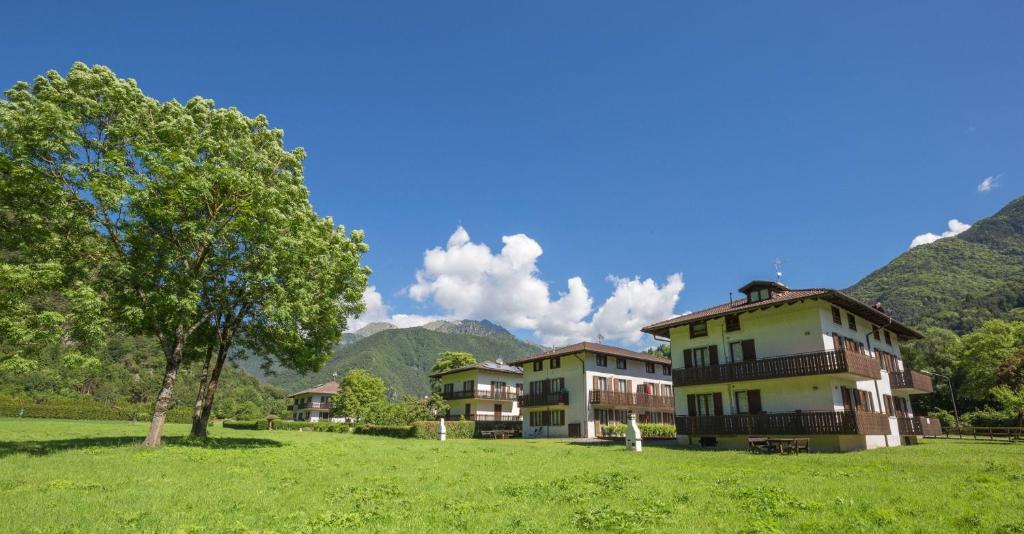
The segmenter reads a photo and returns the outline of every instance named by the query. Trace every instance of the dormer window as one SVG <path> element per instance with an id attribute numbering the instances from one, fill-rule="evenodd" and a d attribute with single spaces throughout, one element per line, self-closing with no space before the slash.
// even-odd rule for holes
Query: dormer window
<path id="1" fill-rule="evenodd" d="M 771 290 L 767 288 L 760 289 L 752 290 L 748 293 L 748 302 L 753 303 L 762 301 L 770 299 L 772 295 Z"/>

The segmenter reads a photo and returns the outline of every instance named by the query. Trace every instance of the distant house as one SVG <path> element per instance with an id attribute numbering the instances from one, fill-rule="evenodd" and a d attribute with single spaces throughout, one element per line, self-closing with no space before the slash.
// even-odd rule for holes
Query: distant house
<path id="1" fill-rule="evenodd" d="M 339 390 L 339 385 L 336 381 L 322 384 L 288 395 L 288 399 L 291 401 L 290 408 L 293 421 L 308 421 L 313 422 L 330 421 L 331 399 Z M 333 418 L 337 421 L 342 421 L 342 418 Z"/>
<path id="2" fill-rule="evenodd" d="M 446 419 L 462 419 L 479 421 L 520 421 L 520 415 L 517 400 L 522 391 L 522 368 L 492 361 L 485 361 L 468 366 L 432 374 L 430 377 L 437 380 L 441 388 L 442 396 L 450 406 Z"/>
<path id="3" fill-rule="evenodd" d="M 518 398 L 523 415 L 523 436 L 528 437 L 599 437 L 604 424 L 626 422 L 630 413 L 635 413 L 639 422 L 672 423 L 674 414 L 671 378 L 671 360 L 662 356 L 640 353 L 602 344 L 583 342 L 519 359 L 513 363 L 523 367 L 523 380 L 529 389 Z"/>
<path id="4" fill-rule="evenodd" d="M 921 337 L 916 331 L 886 314 L 881 307 L 868 305 L 833 289 L 791 289 L 775 281 L 753 281 L 740 288 L 740 299 L 646 326 L 642 331 L 671 341 L 677 436 L 681 442 L 744 449 L 750 436 L 808 438 L 812 450 L 839 451 L 877 448 L 916 442 L 918 436 L 935 432 L 936 420 L 914 416 L 908 396 L 933 391 L 931 376 L 911 370 L 901 357 L 899 342 Z"/>

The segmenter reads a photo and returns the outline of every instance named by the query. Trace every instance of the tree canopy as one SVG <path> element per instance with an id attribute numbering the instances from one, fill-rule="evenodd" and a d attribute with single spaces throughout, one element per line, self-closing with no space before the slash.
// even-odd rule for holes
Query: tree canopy
<path id="1" fill-rule="evenodd" d="M 364 420 L 376 409 L 387 403 L 387 387 L 382 379 L 362 369 L 354 369 L 345 374 L 339 386 L 339 390 L 334 399 L 334 405 L 337 413 L 341 415 L 359 420 Z"/>

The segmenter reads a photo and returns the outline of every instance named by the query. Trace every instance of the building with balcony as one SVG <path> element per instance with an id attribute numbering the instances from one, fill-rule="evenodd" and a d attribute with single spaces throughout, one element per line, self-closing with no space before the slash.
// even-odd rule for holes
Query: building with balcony
<path id="1" fill-rule="evenodd" d="M 601 344 L 583 342 L 526 357 L 512 363 L 522 366 L 525 390 L 518 400 L 523 416 L 523 437 L 597 437 L 601 435 L 601 424 L 627 422 L 629 413 L 636 413 L 639 421 L 671 423 L 674 415 L 671 379 L 671 360 L 664 357 L 636 352 Z"/>
<path id="2" fill-rule="evenodd" d="M 475 364 L 430 375 L 440 387 L 442 396 L 451 407 L 445 417 L 449 419 L 461 419 L 483 421 L 520 421 L 518 398 L 522 391 L 522 369 L 502 362 L 484 361 Z"/>
<path id="3" fill-rule="evenodd" d="M 856 450 L 913 443 L 932 422 L 914 416 L 908 395 L 933 391 L 930 376 L 909 369 L 900 356 L 899 342 L 920 337 L 917 332 L 888 315 L 880 306 L 870 306 L 833 289 L 790 289 L 778 282 L 754 281 L 740 289 L 740 299 L 650 325 L 642 331 L 671 342 L 677 435 L 681 443 L 746 448 L 749 436 L 810 437 L 812 450 Z"/>
<path id="4" fill-rule="evenodd" d="M 294 421 L 326 422 L 332 420 L 330 414 L 332 397 L 338 392 L 339 386 L 338 382 L 328 382 L 288 395 L 290 403 L 289 409 Z M 332 419 L 340 422 L 343 418 Z"/>

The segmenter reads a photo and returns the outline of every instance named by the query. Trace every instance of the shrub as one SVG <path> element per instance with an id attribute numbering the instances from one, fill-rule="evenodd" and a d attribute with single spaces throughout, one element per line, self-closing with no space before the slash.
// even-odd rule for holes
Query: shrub
<path id="1" fill-rule="evenodd" d="M 993 427 L 1008 426 L 1016 426 L 1016 417 L 1007 412 L 986 407 L 988 408 L 961 415 L 961 419 L 966 426 L 979 427 L 984 427 L 989 426 Z"/>
<path id="2" fill-rule="evenodd" d="M 951 429 L 957 427 L 955 415 L 943 409 L 939 408 L 931 411 L 930 417 L 937 418 L 944 429 Z"/>
<path id="3" fill-rule="evenodd" d="M 353 431 L 357 434 L 383 436 L 399 438 L 410 438 L 415 437 L 416 429 L 412 426 L 395 426 L 373 425 L 361 425 L 355 427 Z"/>
<path id="4" fill-rule="evenodd" d="M 642 438 L 672 438 L 676 437 L 676 430 L 674 424 L 662 423 L 639 423 L 638 426 L 641 432 Z"/>
<path id="5" fill-rule="evenodd" d="M 242 430 L 259 430 L 258 426 L 259 421 L 229 421 L 225 420 L 222 424 L 223 428 L 235 429 Z"/>
<path id="6" fill-rule="evenodd" d="M 460 420 L 458 421 L 446 421 L 446 437 L 450 439 L 468 439 L 473 437 L 476 433 L 476 422 Z M 439 421 L 418 421 L 413 423 L 414 433 L 414 437 L 421 439 L 430 439 L 435 440 L 439 439 Z"/>
<path id="7" fill-rule="evenodd" d="M 626 425 L 619 423 L 612 423 L 608 424 L 602 424 L 601 426 L 602 436 L 620 437 L 625 435 L 626 429 Z"/>
<path id="8" fill-rule="evenodd" d="M 292 421 L 276 419 L 273 424 L 274 430 L 295 430 L 306 429 L 323 432 L 336 432 L 343 433 L 351 431 L 351 425 L 347 423 L 324 422 Z M 269 424 L 267 419 L 260 419 L 253 421 L 225 421 L 222 425 L 226 428 L 249 430 L 268 430 Z"/>
<path id="9" fill-rule="evenodd" d="M 152 417 L 152 404 L 128 404 L 112 405 L 88 399 L 47 399 L 40 401 L 21 398 L 5 397 L 0 399 L 0 416 L 86 420 L 107 420 L 146 421 Z M 171 409 L 167 413 L 166 421 L 172 423 L 191 423 L 192 413 L 189 408 L 184 406 Z"/>

